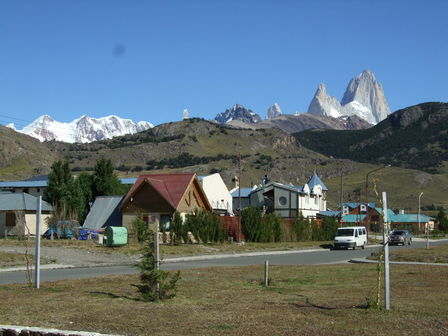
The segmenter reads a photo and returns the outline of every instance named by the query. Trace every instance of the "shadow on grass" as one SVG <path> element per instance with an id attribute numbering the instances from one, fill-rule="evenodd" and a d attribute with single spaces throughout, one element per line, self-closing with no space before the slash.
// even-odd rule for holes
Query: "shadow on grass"
<path id="1" fill-rule="evenodd" d="M 328 310 L 347 309 L 362 309 L 366 310 L 370 308 L 371 308 L 367 303 L 358 305 L 345 306 L 333 307 L 325 306 L 312 303 L 310 299 L 306 296 L 305 295 L 297 294 L 297 296 L 305 298 L 305 304 L 300 304 L 296 303 L 292 304 L 297 308 L 305 308 L 310 307 L 319 309 L 324 310 Z"/>
<path id="2" fill-rule="evenodd" d="M 143 301 L 141 298 L 131 297 L 123 295 L 117 295 L 109 292 L 105 292 L 93 291 L 95 292 L 90 292 L 90 294 L 96 295 L 109 297 L 110 298 L 121 299 L 125 299 L 135 301 Z"/>
<path id="3" fill-rule="evenodd" d="M 329 250 L 333 249 L 333 244 L 321 244 L 320 247 L 326 249 L 331 249 Z"/>

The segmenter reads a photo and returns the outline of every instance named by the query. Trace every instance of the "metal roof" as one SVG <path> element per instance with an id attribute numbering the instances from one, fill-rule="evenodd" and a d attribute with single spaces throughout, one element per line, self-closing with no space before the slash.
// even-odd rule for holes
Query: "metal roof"
<path id="1" fill-rule="evenodd" d="M 317 174 L 314 174 L 307 183 L 311 190 L 314 186 L 319 185 L 320 185 L 324 191 L 328 191 L 328 189 L 318 176 Z"/>
<path id="2" fill-rule="evenodd" d="M 43 187 L 47 187 L 48 185 L 48 180 L 38 180 L 36 181 L 6 181 L 0 182 L 0 188 L 24 188 L 37 187 L 35 188 Z"/>
<path id="3" fill-rule="evenodd" d="M 119 206 L 123 196 L 97 196 L 84 222 L 83 227 L 95 230 L 98 229 L 109 226 L 121 226 L 122 224 L 121 215 L 119 211 Z"/>
<path id="4" fill-rule="evenodd" d="M 0 211 L 13 211 L 17 210 L 34 211 L 37 209 L 37 197 L 30 195 L 26 193 L 0 193 Z M 48 203 L 42 200 L 42 211 L 51 211 L 53 210 L 52 206 Z"/>
<path id="5" fill-rule="evenodd" d="M 249 194 L 255 189 L 249 188 L 241 188 L 241 197 L 249 197 Z M 238 191 L 239 189 L 237 188 L 231 193 L 232 197 L 239 197 L 239 193 Z"/>
<path id="6" fill-rule="evenodd" d="M 119 178 L 119 179 L 121 183 L 121 184 L 132 185 L 130 184 L 135 184 L 135 183 L 137 180 L 137 178 Z"/>
<path id="7" fill-rule="evenodd" d="M 340 203 L 340 206 L 347 206 L 351 208 L 356 208 L 360 205 L 364 205 L 366 203 L 360 202 L 343 202 L 345 203 Z M 376 203 L 372 202 L 369 202 L 368 204 L 369 208 L 376 208 Z"/>
<path id="8" fill-rule="evenodd" d="M 349 214 L 350 215 L 343 215 L 342 218 L 343 222 L 348 223 L 355 223 L 363 221 L 365 219 L 366 215 Z"/>
<path id="9" fill-rule="evenodd" d="M 321 211 L 317 214 L 319 215 L 329 217 L 334 216 L 336 216 L 334 217 L 339 216 L 340 212 L 341 211 Z"/>

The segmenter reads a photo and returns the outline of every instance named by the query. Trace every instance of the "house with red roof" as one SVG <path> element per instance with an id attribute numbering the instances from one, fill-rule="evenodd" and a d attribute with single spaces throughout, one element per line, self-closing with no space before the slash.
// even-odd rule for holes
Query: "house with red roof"
<path id="1" fill-rule="evenodd" d="M 153 229 L 164 227 L 168 229 L 173 213 L 178 210 L 182 217 L 198 208 L 204 209 L 208 211 L 212 210 L 210 203 L 195 173 L 167 173 L 165 174 L 150 174 L 140 175 L 121 203 L 120 210 L 123 216 L 123 226 L 130 228 L 137 214 L 141 215 L 143 220 Z"/>

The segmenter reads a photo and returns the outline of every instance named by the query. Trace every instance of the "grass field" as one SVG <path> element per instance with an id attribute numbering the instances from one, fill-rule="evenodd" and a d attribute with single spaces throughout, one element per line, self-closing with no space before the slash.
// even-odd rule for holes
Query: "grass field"
<path id="1" fill-rule="evenodd" d="M 439 263 L 448 263 L 448 245 L 431 246 L 430 243 L 430 249 L 422 248 L 415 248 L 399 250 L 392 251 L 389 258 L 393 261 L 412 261 L 416 262 Z"/>
<path id="2" fill-rule="evenodd" d="M 309 242 L 291 242 L 269 243 L 249 243 L 241 244 L 233 243 L 211 244 L 199 244 L 161 245 L 161 253 L 166 257 L 199 255 L 204 254 L 215 254 L 238 253 L 261 251 L 287 250 L 309 248 L 318 248 L 322 245 L 327 245 L 333 243 L 328 241 L 323 241 L 315 242 L 311 241 Z M 108 253 L 117 252 L 129 255 L 137 254 L 141 252 L 142 245 L 137 243 L 131 243 L 125 246 L 115 247 L 106 247 L 98 244 L 93 240 L 82 241 L 80 240 L 41 240 L 41 246 L 50 247 L 67 247 L 83 249 L 88 251 Z M 15 239 L 0 239 L 0 245 L 19 246 L 23 246 L 23 241 Z M 34 249 L 34 241 L 32 238 L 29 243 Z"/>
<path id="3" fill-rule="evenodd" d="M 397 265 L 391 266 L 391 311 L 368 308 L 366 298 L 374 299 L 376 295 L 376 265 L 323 265 L 319 266 L 270 266 L 271 287 L 262 287 L 263 266 L 201 269 L 182 271 L 178 294 L 174 299 L 161 303 L 148 303 L 140 301 L 136 289 L 130 285 L 138 282 L 138 276 L 113 276 L 77 281 L 73 280 L 44 283 L 40 290 L 18 285 L 0 286 L 0 300 L 7 303 L 0 306 L 0 323 L 130 335 L 380 335 L 390 334 L 411 335 L 448 335 L 448 290 L 448 267 Z"/>

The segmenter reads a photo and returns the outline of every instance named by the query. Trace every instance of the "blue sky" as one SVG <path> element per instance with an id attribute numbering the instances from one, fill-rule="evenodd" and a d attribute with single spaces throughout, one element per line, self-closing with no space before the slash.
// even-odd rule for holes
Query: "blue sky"
<path id="1" fill-rule="evenodd" d="M 367 68 L 372 70 L 383 86 L 392 111 L 426 101 L 447 101 L 448 55 L 448 25 L 446 21 L 448 1 L 441 0 L 413 1 L 323 0 L 319 1 L 257 0 L 167 0 L 163 1 L 131 0 L 1 0 L 0 8 L 0 123 L 15 122 L 19 128 L 43 114 L 48 114 L 59 121 L 68 122 L 84 114 L 97 117 L 113 114 L 138 121 L 145 120 L 158 124 L 181 119 L 183 108 L 189 108 L 190 116 L 211 119 L 236 103 L 252 109 L 263 117 L 271 104 L 278 102 L 284 113 L 305 112 L 319 84 L 324 81 L 330 94 L 341 99 L 349 80 Z"/>

